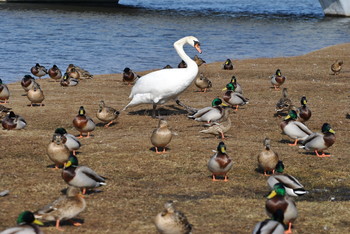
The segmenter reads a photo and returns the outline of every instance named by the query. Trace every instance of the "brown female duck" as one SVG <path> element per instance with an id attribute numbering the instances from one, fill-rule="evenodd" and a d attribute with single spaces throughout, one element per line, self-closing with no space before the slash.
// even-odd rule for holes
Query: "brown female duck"
<path id="1" fill-rule="evenodd" d="M 115 109 L 111 107 L 105 105 L 104 101 L 102 100 L 101 99 L 99 106 L 99 108 L 96 115 L 98 119 L 104 122 L 108 122 L 107 123 L 105 126 L 105 127 L 109 127 L 109 125 L 113 123 L 115 119 L 119 116 L 120 112 Z"/>
<path id="2" fill-rule="evenodd" d="M 151 135 L 151 142 L 155 147 L 156 152 L 157 154 L 162 153 L 166 153 L 166 147 L 170 142 L 172 138 L 172 134 L 173 135 L 171 131 L 168 127 L 168 124 L 166 120 L 162 119 L 160 119 L 158 125 L 159 126 L 155 129 L 153 131 Z M 157 149 L 162 148 L 163 148 L 163 151 L 161 152 Z"/>
<path id="3" fill-rule="evenodd" d="M 265 138 L 264 141 L 264 148 L 262 152 L 260 152 L 257 159 L 258 159 L 258 167 L 264 171 L 264 175 L 267 176 L 267 172 L 272 172 L 273 175 L 275 168 L 279 160 L 279 158 L 278 154 L 271 149 L 271 145 L 270 144 L 271 140 L 269 138 Z"/>

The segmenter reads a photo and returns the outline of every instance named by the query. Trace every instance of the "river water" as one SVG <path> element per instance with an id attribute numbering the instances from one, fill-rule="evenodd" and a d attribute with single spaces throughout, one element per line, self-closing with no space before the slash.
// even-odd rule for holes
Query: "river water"
<path id="1" fill-rule="evenodd" d="M 326 46 L 348 42 L 350 37 L 350 18 L 341 18 L 325 17 L 318 0 L 257 0 L 253 1 L 223 0 L 214 1 L 198 0 L 184 1 L 158 0 L 120 0 L 119 6 L 83 6 L 7 3 L 0 3 L 0 59 L 0 77 L 5 83 L 18 81 L 26 74 L 30 74 L 30 68 L 38 62 L 48 68 L 55 64 L 63 70 L 71 63 L 82 67 L 95 74 L 121 73 L 126 66 L 138 71 L 161 68 L 168 64 L 176 67 L 180 60 L 172 45 L 174 41 L 184 36 L 191 35 L 195 36 L 200 40 L 203 53 L 200 57 L 208 62 L 223 61 L 227 58 L 237 59 L 301 55 Z M 195 55 L 195 50 L 187 47 L 186 51 L 191 57 Z"/>

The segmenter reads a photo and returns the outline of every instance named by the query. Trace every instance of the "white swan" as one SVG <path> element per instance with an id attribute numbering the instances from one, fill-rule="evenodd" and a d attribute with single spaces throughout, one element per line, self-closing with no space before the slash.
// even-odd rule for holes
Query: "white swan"
<path id="1" fill-rule="evenodd" d="M 155 115 L 156 105 L 163 104 L 172 99 L 176 101 L 180 106 L 186 107 L 177 99 L 180 94 L 189 87 L 197 75 L 198 71 L 198 65 L 183 51 L 183 46 L 187 43 L 196 48 L 199 53 L 201 53 L 200 45 L 198 39 L 192 36 L 187 36 L 175 42 L 174 47 L 181 59 L 185 61 L 187 65 L 187 68 L 182 68 L 164 69 L 149 73 L 137 80 L 131 91 L 129 98 L 132 98 L 128 105 L 124 107 L 123 111 L 129 107 L 141 104 L 153 104 L 153 118 Z"/>

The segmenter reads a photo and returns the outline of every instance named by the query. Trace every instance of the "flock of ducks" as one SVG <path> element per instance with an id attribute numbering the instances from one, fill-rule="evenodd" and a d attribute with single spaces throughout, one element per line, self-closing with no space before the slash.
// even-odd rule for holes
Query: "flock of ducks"
<path id="1" fill-rule="evenodd" d="M 92 118 L 87 115 L 82 105 L 72 123 L 75 129 L 81 134 L 77 137 L 69 133 L 63 128 L 57 128 L 47 149 L 48 157 L 55 165 L 55 169 L 62 167 L 61 176 L 68 186 L 66 193 L 44 207 L 34 212 L 25 211 L 20 214 L 17 220 L 18 226 L 7 229 L 0 233 L 15 233 L 21 231 L 25 233 L 43 233 L 35 224 L 42 225 L 37 219 L 56 222 L 56 228 L 61 231 L 60 222 L 64 220 L 70 220 L 86 209 L 86 202 L 84 198 L 87 189 L 92 189 L 106 185 L 106 179 L 87 166 L 79 165 L 76 151 L 82 146 L 78 138 L 90 137 L 96 126 Z M 205 92 L 212 87 L 212 82 L 201 74 L 197 76 L 199 66 L 206 62 L 197 56 L 194 61 L 185 54 L 182 48 L 184 44 L 188 43 L 201 52 L 198 40 L 190 35 L 175 42 L 174 46 L 184 63 L 183 68 L 174 69 L 170 67 L 140 77 L 129 68 L 125 68 L 123 72 L 123 82 L 129 85 L 133 85 L 130 97 L 132 101 L 123 109 L 140 104 L 151 103 L 155 111 L 157 104 L 163 104 L 172 99 L 180 105 L 187 107 L 178 100 L 178 96 L 194 81 L 201 92 Z M 295 177 L 283 173 L 284 166 L 277 153 L 272 150 L 270 138 L 266 138 L 263 143 L 264 147 L 257 157 L 258 167 L 264 175 L 269 177 L 267 183 L 271 190 L 265 204 L 266 211 L 270 218 L 256 224 L 253 233 L 291 233 L 292 224 L 296 220 L 298 213 L 293 197 L 301 196 L 308 193 L 304 187 Z M 307 106 L 307 99 L 303 96 L 301 100 L 301 106 L 297 109 L 288 97 L 287 88 L 283 88 L 282 97 L 276 104 L 276 113 L 280 114 L 286 112 L 286 116 L 280 124 L 283 133 L 295 141 L 292 146 L 297 145 L 298 141 L 302 141 L 300 148 L 315 152 L 318 157 L 330 157 L 323 152 L 335 143 L 335 134 L 329 123 L 324 123 L 321 129 L 321 133 L 311 131 L 304 123 L 311 118 L 311 111 Z M 226 86 L 222 99 L 218 97 L 214 98 L 210 106 L 199 109 L 190 108 L 193 112 L 187 117 L 205 123 L 206 129 L 199 132 L 214 135 L 224 140 L 224 134 L 231 128 L 231 121 L 229 115 L 232 110 L 237 111 L 239 106 L 249 104 L 249 99 L 243 96 L 243 89 L 237 82 L 237 78 L 234 75 Z M 191 233 L 192 227 L 184 214 L 174 208 L 173 201 L 167 201 L 164 206 L 164 210 L 155 216 L 154 222 L 157 229 L 160 233 Z M 85 70 L 70 64 L 63 76 L 59 68 L 55 65 L 47 71 L 43 66 L 36 64 L 31 70 L 32 74 L 40 79 L 47 74 L 54 80 L 59 81 L 62 86 L 74 86 L 74 82 L 80 79 L 91 79 L 93 76 Z M 218 145 L 214 154 L 208 160 L 207 167 L 211 174 L 213 181 L 228 181 L 228 173 L 233 166 L 233 161 L 227 153 L 225 144 L 222 140 Z M 150 139 L 157 154 L 165 153 L 174 133 L 170 130 L 167 121 L 160 117 L 158 125 L 151 134 Z M 44 99 L 43 93 L 38 82 L 31 75 L 25 75 L 20 83 L 32 105 L 36 104 L 41 106 Z M 26 122 L 22 117 L 15 114 L 10 108 L 0 105 L 0 113 L 8 113 L 2 120 L 2 127 L 7 130 L 20 129 L 26 127 Z M 120 112 L 101 101 L 96 116 L 108 127 L 117 119 Z M 274 75 L 270 77 L 273 88 L 277 91 L 287 81 L 278 68 Z M 4 104 L 8 103 L 10 92 L 0 79 L 0 99 Z M 160 84 L 160 88 L 149 87 L 153 84 L 158 83 L 164 74 L 170 76 L 167 84 Z M 336 76 L 341 70 L 342 61 L 338 61 L 330 67 Z M 233 70 L 232 60 L 227 59 L 221 68 L 227 70 Z M 179 76 L 186 76 L 175 84 L 173 78 Z M 168 89 L 167 85 L 176 86 L 175 92 Z M 73 225 L 78 226 L 82 224 L 72 221 Z M 68 82 L 67 85 L 62 85 L 62 82 Z"/>

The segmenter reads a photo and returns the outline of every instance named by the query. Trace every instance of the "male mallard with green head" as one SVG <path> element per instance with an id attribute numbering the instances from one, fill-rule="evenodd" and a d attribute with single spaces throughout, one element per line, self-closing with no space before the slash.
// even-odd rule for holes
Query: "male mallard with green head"
<path id="1" fill-rule="evenodd" d="M 66 195 L 60 196 L 59 198 L 35 212 L 35 217 L 42 220 L 52 221 L 56 221 L 56 229 L 60 231 L 64 231 L 60 226 L 60 221 L 64 220 L 68 220 L 72 222 L 74 226 L 81 226 L 82 224 L 78 222 L 73 222 L 71 219 L 75 217 L 83 211 L 85 210 L 86 206 L 86 202 L 84 198 L 81 194 L 81 192 L 79 188 L 71 186 L 70 185 L 66 191 Z"/>
<path id="2" fill-rule="evenodd" d="M 105 125 L 106 128 L 116 120 L 120 113 L 120 112 L 113 108 L 105 105 L 104 101 L 102 99 L 99 104 L 99 108 L 96 115 L 97 118 L 105 123 L 108 122 Z"/>
<path id="3" fill-rule="evenodd" d="M 284 223 L 288 225 L 288 230 L 284 233 L 292 233 L 292 224 L 296 219 L 298 217 L 298 213 L 295 202 L 290 198 L 291 197 L 286 196 L 286 191 L 283 185 L 284 184 L 279 183 L 274 185 L 273 190 L 268 196 L 268 199 L 265 204 L 265 208 L 267 213 L 271 218 L 273 214 L 274 214 L 279 210 L 283 210 L 284 219 Z"/>
<path id="4" fill-rule="evenodd" d="M 7 130 L 11 130 L 14 129 L 19 130 L 25 128 L 27 124 L 23 117 L 20 116 L 15 114 L 13 111 L 10 111 L 1 122 L 2 122 L 2 127 Z"/>
<path id="5" fill-rule="evenodd" d="M 48 146 L 47 151 L 49 159 L 55 163 L 55 169 L 59 169 L 59 166 L 63 166 L 68 160 L 70 155 L 70 151 L 65 144 L 67 140 L 65 136 L 58 133 L 54 133 L 51 141 Z"/>
<path id="6" fill-rule="evenodd" d="M 38 77 L 39 79 L 44 76 L 48 73 L 46 68 L 43 66 L 42 66 L 38 63 L 36 63 L 36 65 L 32 67 L 31 68 L 30 70 L 33 75 Z"/>
<path id="7" fill-rule="evenodd" d="M 8 228 L 0 233 L 3 234 L 43 234 L 43 233 L 39 228 L 37 225 L 43 225 L 42 221 L 37 220 L 32 212 L 28 211 L 23 211 L 25 212 L 20 213 L 17 219 L 17 225 L 19 226 Z"/>
<path id="8" fill-rule="evenodd" d="M 71 155 L 68 160 L 66 164 L 65 162 L 64 168 L 62 171 L 62 177 L 64 180 L 68 185 L 77 187 L 83 189 L 83 194 L 87 193 L 86 192 L 86 189 L 99 187 L 103 185 L 106 185 L 105 180 L 105 178 L 99 175 L 94 171 L 93 170 L 86 166 L 79 166 L 78 164 L 78 160 L 76 156 Z"/>
<path id="9" fill-rule="evenodd" d="M 233 64 L 231 60 L 229 59 L 227 59 L 222 66 L 223 69 L 226 70 L 233 70 Z"/>
<path id="10" fill-rule="evenodd" d="M 286 80 L 286 77 L 282 75 L 281 70 L 279 69 L 277 69 L 274 75 L 270 76 L 271 83 L 274 87 L 275 90 L 279 90 L 280 86 L 283 85 Z"/>
<path id="11" fill-rule="evenodd" d="M 95 124 L 93 120 L 88 116 L 86 116 L 86 114 L 85 110 L 83 106 L 82 105 L 79 109 L 78 115 L 73 119 L 73 126 L 80 132 L 80 136 L 77 138 L 81 138 L 83 137 L 82 133 L 87 133 L 87 138 L 90 137 L 90 133 L 94 130 L 96 125 Z"/>
<path id="12" fill-rule="evenodd" d="M 156 215 L 154 222 L 157 229 L 159 233 L 166 234 L 190 234 L 192 230 L 192 226 L 189 222 L 184 214 L 180 211 L 178 211 L 174 208 L 173 201 L 169 201 L 164 204 L 164 210 Z"/>
<path id="13" fill-rule="evenodd" d="M 160 119 L 158 125 L 159 126 L 155 129 L 153 131 L 151 135 L 151 142 L 155 147 L 156 152 L 157 154 L 166 152 L 166 147 L 170 142 L 172 138 L 172 134 L 173 135 L 171 131 L 168 127 L 168 124 L 166 120 L 162 119 Z M 161 148 L 164 150 L 161 152 L 157 149 Z"/>
<path id="14" fill-rule="evenodd" d="M 323 151 L 327 149 L 333 145 L 336 139 L 335 132 L 328 123 L 324 123 L 321 129 L 322 133 L 318 133 L 316 132 L 312 134 L 308 137 L 301 143 L 304 145 L 299 147 L 308 150 L 313 150 L 319 158 L 320 157 L 329 157 L 332 155 L 328 154 L 328 155 L 324 153 Z M 319 151 L 323 152 L 322 153 L 323 154 L 319 154 Z"/>
<path id="15" fill-rule="evenodd" d="M 282 161 L 278 161 L 277 165 L 275 170 L 276 174 L 271 176 L 267 181 L 268 186 L 272 189 L 273 189 L 274 185 L 278 183 L 282 183 L 288 195 L 296 197 L 301 196 L 307 193 L 308 193 L 305 189 L 303 185 L 294 177 L 288 174 L 283 174 L 284 169 L 284 165 Z"/>
<path id="16" fill-rule="evenodd" d="M 298 145 L 296 143 L 300 140 L 305 140 L 308 136 L 312 134 L 312 132 L 307 126 L 302 123 L 298 121 L 296 121 L 297 117 L 297 115 L 296 111 L 292 110 L 291 110 L 286 118 L 280 124 L 280 126 L 283 132 L 284 133 L 289 137 L 295 140 L 294 144 L 288 144 L 292 146 Z"/>
<path id="17" fill-rule="evenodd" d="M 212 102 L 212 103 L 210 107 L 205 107 L 196 111 L 196 113 L 188 117 L 197 121 L 210 123 L 218 120 L 223 117 L 224 111 L 222 101 L 220 98 L 215 98 Z"/>
<path id="18" fill-rule="evenodd" d="M 272 172 L 272 174 L 274 174 L 275 168 L 278 162 L 279 158 L 278 154 L 271 149 L 271 144 L 270 146 L 271 141 L 269 138 L 265 138 L 264 141 L 264 147 L 263 151 L 259 153 L 258 158 L 258 167 L 264 171 L 264 175 L 266 176 L 268 175 L 267 172 Z"/>
<path id="19" fill-rule="evenodd" d="M 227 155 L 226 151 L 226 147 L 224 143 L 225 142 L 220 142 L 217 147 L 217 151 L 209 160 L 207 165 L 209 170 L 212 174 L 212 180 L 214 181 L 218 181 L 215 176 L 224 176 L 224 181 L 228 181 L 227 176 L 228 171 L 232 168 L 233 164 L 233 162 L 231 158 Z"/>
<path id="20" fill-rule="evenodd" d="M 228 83 L 226 86 L 227 90 L 224 94 L 223 96 L 223 100 L 227 103 L 233 107 L 234 105 L 236 111 L 238 110 L 238 106 L 242 106 L 247 104 L 249 103 L 249 99 L 244 97 L 243 95 L 237 92 L 235 92 L 235 88 L 233 84 L 232 83 Z"/>
<path id="21" fill-rule="evenodd" d="M 238 82 L 237 84 L 237 78 L 234 76 L 232 76 L 230 82 L 228 83 L 232 83 L 234 87 L 235 92 L 242 94 L 243 94 L 243 91 L 241 86 Z M 225 88 L 221 89 L 224 91 L 228 90 L 227 89 L 226 85 Z"/>
<path id="22" fill-rule="evenodd" d="M 304 122 L 308 121 L 311 117 L 312 113 L 310 109 L 308 108 L 306 104 L 307 104 L 307 100 L 305 96 L 304 95 L 301 99 L 301 106 L 297 109 L 298 119 L 300 122 Z"/>

